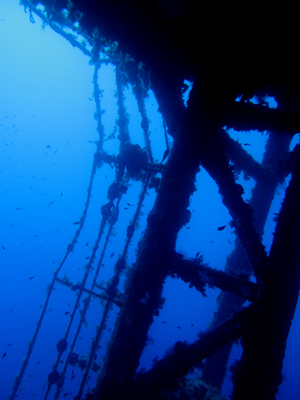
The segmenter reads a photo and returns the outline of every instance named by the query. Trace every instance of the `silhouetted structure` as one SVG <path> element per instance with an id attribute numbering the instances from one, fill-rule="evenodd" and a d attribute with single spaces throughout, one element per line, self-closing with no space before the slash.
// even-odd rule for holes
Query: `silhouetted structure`
<path id="1" fill-rule="evenodd" d="M 33 23 L 35 12 L 56 31 L 88 55 L 95 66 L 94 93 L 99 136 L 85 208 L 76 233 L 51 283 L 41 317 L 20 373 L 16 379 L 11 400 L 15 397 L 37 336 L 54 285 L 58 282 L 77 292 L 77 298 L 64 339 L 57 344 L 58 356 L 48 381 L 47 397 L 52 385 L 58 385 L 53 398 L 58 399 L 64 381 L 67 367 L 78 362 L 74 348 L 91 300 L 98 297 L 105 302 L 103 314 L 100 318 L 90 355 L 82 369 L 85 373 L 76 399 L 82 399 L 85 380 L 94 364 L 94 358 L 112 303 L 121 308 L 93 394 L 86 394 L 86 399 L 120 400 L 125 399 L 168 399 L 178 390 L 178 384 L 193 367 L 202 368 L 202 380 L 221 390 L 232 342 L 240 337 L 244 352 L 233 370 L 234 384 L 232 399 L 273 399 L 281 382 L 281 372 L 286 342 L 298 297 L 300 274 L 299 230 L 300 178 L 299 144 L 289 153 L 289 145 L 293 135 L 300 131 L 299 96 L 299 57 L 296 53 L 299 18 L 293 4 L 286 3 L 279 8 L 272 2 L 250 1 L 237 8 L 234 2 L 201 1 L 197 7 L 193 1 L 173 0 L 125 1 L 59 0 L 23 1 Z M 224 291 L 210 329 L 193 344 L 177 342 L 166 356 L 155 364 L 150 371 L 136 374 L 140 356 L 146 344 L 149 327 L 163 305 L 162 290 L 165 278 L 176 275 L 204 294 L 206 286 L 218 287 Z M 187 259 L 175 252 L 177 233 L 190 220 L 189 199 L 195 189 L 195 178 L 201 164 L 217 184 L 224 204 L 229 210 L 237 237 L 235 249 L 228 258 L 225 272 L 214 270 L 203 264 L 201 258 Z M 66 259 L 75 246 L 85 220 L 95 173 L 106 162 L 115 168 L 116 176 L 108 191 L 108 202 L 101 207 L 102 218 L 98 236 L 81 282 L 76 285 L 59 275 Z M 134 218 L 128 226 L 123 254 L 116 263 L 114 274 L 106 287 L 99 285 L 97 279 L 110 235 L 119 215 L 119 203 L 130 179 L 139 179 L 143 185 Z M 105 153 L 102 148 L 104 135 L 101 120 L 100 92 L 97 83 L 97 74 L 101 63 L 115 64 L 119 115 L 117 125 L 121 149 L 117 158 Z M 144 100 L 150 87 L 155 94 L 168 131 L 174 141 L 166 165 L 154 164 L 149 137 L 149 125 Z M 157 189 L 156 201 L 147 218 L 147 228 L 140 240 L 136 261 L 127 278 L 125 295 L 120 295 L 118 288 L 120 274 L 127 269 L 126 258 L 128 247 L 134 233 L 146 192 L 150 186 Z M 291 172 L 292 176 L 279 216 L 270 255 L 266 254 L 261 238 L 276 187 Z M 260 165 L 224 130 L 224 126 L 238 130 L 268 130 L 269 136 L 263 160 Z M 127 82 L 132 85 L 141 117 L 141 126 L 145 139 L 145 150 L 130 141 L 122 88 Z M 62 371 L 58 369 L 80 299 L 85 293 L 84 307 Z M 241 171 L 257 180 L 250 204 L 242 200 L 243 187 L 235 182 L 235 171 Z M 90 288 L 85 286 L 97 250 L 101 256 Z M 185 79 L 194 82 L 186 109 L 182 99 Z M 279 105 L 276 109 L 270 109 L 264 100 L 267 95 L 274 97 Z M 207 388 L 198 386 L 196 397 L 204 400 Z M 99 242 L 108 226 L 104 245 L 98 250 Z M 87 39 L 85 45 L 79 41 L 75 33 Z M 259 104 L 248 102 L 255 94 Z M 255 275 L 256 283 L 249 281 L 251 275 Z M 251 303 L 243 308 L 245 300 Z M 35 8 L 39 4 L 45 8 Z"/>

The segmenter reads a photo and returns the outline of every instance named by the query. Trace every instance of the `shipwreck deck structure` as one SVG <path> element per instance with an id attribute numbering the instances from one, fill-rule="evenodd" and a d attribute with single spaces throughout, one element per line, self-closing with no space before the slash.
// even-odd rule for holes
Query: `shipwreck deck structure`
<path id="1" fill-rule="evenodd" d="M 240 338 L 244 353 L 233 371 L 234 388 L 232 396 L 234 400 L 274 400 L 282 378 L 281 373 L 286 343 L 298 298 L 300 275 L 300 166 L 299 145 L 289 152 L 290 141 L 300 130 L 300 66 L 296 40 L 300 17 L 291 2 L 277 9 L 275 3 L 254 1 L 243 3 L 240 10 L 233 2 L 200 1 L 198 9 L 192 1 L 161 1 L 21 0 L 33 23 L 36 13 L 47 24 L 85 54 L 95 66 L 94 95 L 99 136 L 85 208 L 74 237 L 50 284 L 46 300 L 26 357 L 14 385 L 11 400 L 16 396 L 51 295 L 55 285 L 61 284 L 78 295 L 70 321 L 57 346 L 58 354 L 48 381 L 45 397 L 59 398 L 64 384 L 67 368 L 77 362 L 74 349 L 91 301 L 103 301 L 103 311 L 98 320 L 90 355 L 83 369 L 82 381 L 76 398 L 115 400 L 130 399 L 167 399 L 178 390 L 178 385 L 193 368 L 201 368 L 203 381 L 221 390 L 232 342 Z M 137 372 L 140 356 L 146 345 L 149 327 L 163 306 L 162 289 L 167 276 L 176 276 L 204 294 L 207 286 L 220 288 L 223 293 L 209 330 L 194 343 L 176 342 L 169 353 L 146 372 Z M 203 263 L 201 257 L 189 259 L 175 251 L 177 235 L 192 217 L 189 207 L 190 198 L 195 190 L 195 179 L 200 167 L 206 170 L 218 186 L 224 204 L 229 211 L 237 237 L 234 250 L 229 257 L 224 271 L 214 270 Z M 115 177 L 108 190 L 107 203 L 101 205 L 102 218 L 97 239 L 80 284 L 62 278 L 65 260 L 75 248 L 87 214 L 94 176 L 105 163 L 115 169 Z M 143 183 L 133 219 L 127 227 L 124 248 L 114 267 L 114 274 L 104 287 L 97 280 L 111 233 L 120 213 L 119 204 L 132 178 Z M 101 123 L 101 95 L 96 75 L 104 62 L 115 66 L 118 106 L 118 118 L 116 126 L 120 147 L 117 158 L 103 151 L 104 132 Z M 150 88 L 154 93 L 165 124 L 166 154 L 168 158 L 164 164 L 153 162 L 145 98 Z M 85 385 L 90 369 L 95 368 L 94 357 L 112 305 L 118 307 L 119 312 L 95 388 L 86 394 Z M 241 145 L 230 137 L 224 127 L 247 131 L 251 130 L 268 131 L 268 138 L 262 163 L 256 162 Z M 273 243 L 268 255 L 261 241 L 264 227 L 276 188 L 290 174 L 292 175 L 277 222 Z M 131 84 L 137 102 L 145 144 L 144 149 L 131 141 L 123 98 L 123 87 Z M 133 237 L 147 190 L 154 187 L 156 191 L 155 203 L 147 218 L 147 228 L 139 240 L 135 264 L 128 267 L 126 262 L 129 243 Z M 242 171 L 257 181 L 249 204 L 243 200 L 243 186 L 236 182 L 237 171 Z M 84 304 L 75 334 L 70 338 L 70 329 L 82 297 Z M 182 99 L 185 79 L 193 83 L 186 108 Z M 124 294 L 119 287 L 120 276 L 129 268 Z M 278 106 L 270 109 L 264 99 L 267 95 L 275 98 Z M 205 399 L 207 388 L 198 386 L 196 398 Z M 96 269 L 91 269 L 97 251 L 101 255 Z M 94 273 L 92 286 L 86 285 L 88 273 Z M 170 150 L 167 135 L 172 136 L 173 144 Z M 255 96 L 258 104 L 248 101 Z"/>

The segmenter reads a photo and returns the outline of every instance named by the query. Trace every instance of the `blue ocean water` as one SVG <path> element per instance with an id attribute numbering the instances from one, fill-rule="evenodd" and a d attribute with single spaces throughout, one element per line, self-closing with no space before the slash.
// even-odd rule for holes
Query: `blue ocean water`
<path id="1" fill-rule="evenodd" d="M 1 373 L 0 399 L 7 399 L 11 394 L 14 380 L 24 358 L 47 294 L 47 288 L 75 233 L 85 205 L 92 166 L 98 138 L 92 82 L 94 70 L 86 56 L 34 16 L 35 23 L 30 22 L 28 13 L 15 0 L 0 0 L 0 102 L 0 207 L 1 211 L 0 234 L 0 303 L 2 320 L 0 333 Z M 205 299 L 199 292 L 178 280 L 167 278 L 163 295 L 167 299 L 160 314 L 156 317 L 149 333 L 149 343 L 141 358 L 140 367 L 149 369 L 155 356 L 160 358 L 170 346 L 179 340 L 196 341 L 198 332 L 206 329 L 216 309 L 217 289 L 208 289 Z M 212 268 L 223 269 L 228 255 L 233 251 L 235 236 L 229 224 L 231 218 L 220 197 L 217 186 L 203 168 L 197 176 L 197 190 L 191 198 L 190 208 L 192 215 L 190 223 L 181 230 L 177 242 L 177 250 L 189 257 L 195 257 L 199 251 Z M 31 357 L 18 393 L 20 399 L 43 398 L 48 375 L 57 353 L 56 344 L 64 335 L 76 297 L 75 293 L 63 286 L 56 284 Z M 74 284 L 80 281 L 97 236 L 101 217 L 101 205 L 107 203 L 107 189 L 114 179 L 115 171 L 105 164 L 96 174 L 93 184 L 91 201 L 84 227 L 60 274 L 61 278 L 66 274 Z M 127 227 L 133 216 L 142 187 L 140 182 L 132 180 L 120 207 L 121 212 L 105 256 L 99 280 L 104 282 L 112 277 L 114 265 L 124 246 Z M 119 143 L 114 131 L 117 114 L 117 106 L 114 67 L 109 64 L 100 68 L 98 83 L 103 93 L 100 104 L 103 110 L 102 121 L 106 138 L 104 150 L 117 156 Z M 288 341 L 283 372 L 285 379 L 279 390 L 278 399 L 298 399 L 300 392 L 298 373 L 300 369 L 300 348 L 298 341 L 300 330 L 299 310 L 297 310 Z M 161 162 L 166 146 L 164 139 L 163 122 L 154 96 L 151 90 L 145 104 L 150 122 L 151 140 L 154 162 Z M 97 302 L 92 303 L 75 350 L 81 355 L 87 355 L 100 320 L 102 305 Z M 140 116 L 130 85 L 124 91 L 126 109 L 129 115 L 129 130 L 132 142 L 144 147 Z M 230 136 L 242 143 L 248 143 L 247 150 L 257 161 L 261 162 L 267 135 L 256 132 L 232 132 Z M 127 263 L 134 263 L 138 239 L 145 228 L 147 214 L 155 201 L 155 192 L 152 188 L 146 196 L 143 212 L 128 252 Z M 265 229 L 264 244 L 269 251 L 275 224 L 273 217 L 279 210 L 288 181 L 278 188 Z M 64 391 L 69 399 L 76 395 L 82 374 L 81 370 L 77 367 L 69 370 Z M 117 311 L 115 306 L 111 312 L 101 343 L 97 361 L 101 363 Z M 249 200 L 255 183 L 253 179 L 245 180 L 241 174 L 239 181 L 245 188 L 244 198 Z M 91 388 L 95 385 L 96 372 L 91 372 L 86 386 Z M 223 389 L 225 396 L 230 394 L 231 384 L 228 378 Z M 231 360 L 240 355 L 241 347 L 236 343 Z M 300 139 L 296 134 L 292 146 Z M 225 229 L 220 232 L 217 228 L 225 225 Z M 73 334 L 78 318 L 71 329 Z M 125 280 L 123 275 L 120 289 Z"/>

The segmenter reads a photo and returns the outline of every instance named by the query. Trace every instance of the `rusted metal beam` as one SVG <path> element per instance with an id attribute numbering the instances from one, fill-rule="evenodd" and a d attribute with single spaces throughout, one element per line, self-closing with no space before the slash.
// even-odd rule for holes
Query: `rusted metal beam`
<path id="1" fill-rule="evenodd" d="M 243 399 L 247 400 L 254 399 L 274 400 L 279 386 L 282 380 L 281 374 L 287 339 L 294 315 L 299 293 L 300 269 L 300 253 L 299 248 L 300 226 L 300 158 L 299 158 L 292 176 L 290 184 L 286 191 L 285 197 L 279 217 L 269 258 L 268 267 L 264 275 L 260 297 L 256 305 L 256 312 L 254 317 L 248 321 L 248 326 L 242 339 L 242 344 L 244 349 L 242 357 L 235 374 L 233 400 Z"/>

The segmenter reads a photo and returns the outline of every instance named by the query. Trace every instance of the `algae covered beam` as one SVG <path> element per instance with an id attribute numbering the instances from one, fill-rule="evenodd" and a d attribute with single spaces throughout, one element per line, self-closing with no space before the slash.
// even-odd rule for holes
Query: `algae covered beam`
<path id="1" fill-rule="evenodd" d="M 231 106 L 224 107 L 223 122 L 228 128 L 233 128 L 238 131 L 247 131 L 255 129 L 261 131 L 267 130 L 279 133 L 290 134 L 294 135 L 300 132 L 300 113 L 295 111 L 290 111 L 274 109 L 271 109 L 265 106 L 250 104 L 252 103 L 242 103 L 237 102 L 229 104 Z"/>
<path id="2" fill-rule="evenodd" d="M 139 251 L 135 265 L 126 284 L 127 288 L 123 306 L 120 311 L 97 384 L 95 395 L 95 399 L 118 400 L 133 398 L 132 385 L 141 354 L 146 343 L 149 328 L 153 320 L 154 315 L 157 315 L 163 303 L 162 294 L 163 284 L 168 272 L 168 259 L 174 253 L 178 231 L 189 221 L 190 214 L 188 210 L 190 196 L 195 191 L 195 178 L 199 168 L 199 156 L 195 143 L 199 132 L 203 131 L 208 128 L 200 124 L 198 102 L 198 88 L 195 84 L 190 97 L 190 103 L 187 112 L 182 131 L 174 141 L 173 147 L 166 167 L 154 206 L 148 217 L 148 224 Z"/>
<path id="3" fill-rule="evenodd" d="M 224 291 L 228 291 L 235 294 L 248 301 L 254 301 L 257 297 L 259 288 L 257 284 L 249 281 L 246 277 L 241 274 L 236 273 L 235 275 L 225 272 L 221 270 L 213 269 L 201 262 L 201 259 L 192 259 L 194 260 L 185 259 L 182 255 L 177 253 L 170 260 L 169 275 L 172 277 L 176 277 L 181 279 L 185 282 L 189 283 L 189 287 L 194 287 L 201 292 L 203 296 L 206 296 L 205 287 L 216 287 Z"/>
<path id="4" fill-rule="evenodd" d="M 264 275 L 263 284 L 260 297 L 257 303 L 255 316 L 248 321 L 248 326 L 242 338 L 242 344 L 244 349 L 242 357 L 235 374 L 234 383 L 233 400 L 244 399 L 254 399 L 275 400 L 275 396 L 283 378 L 281 374 L 287 339 L 294 315 L 299 293 L 300 271 L 300 253 L 299 248 L 300 226 L 300 159 L 299 157 L 290 182 L 279 216 L 269 257 L 268 267 Z"/>
<path id="5" fill-rule="evenodd" d="M 252 305 L 235 314 L 232 317 L 221 324 L 213 330 L 199 334 L 199 339 L 191 344 L 179 341 L 171 348 L 161 360 L 155 361 L 153 367 L 147 372 L 137 374 L 136 382 L 135 383 L 140 396 L 144 400 L 152 400 L 156 398 L 160 391 L 164 391 L 168 393 L 173 390 L 177 389 L 181 378 L 195 367 L 201 368 L 203 360 L 211 356 L 216 350 L 228 345 L 233 341 L 239 338 L 243 331 L 246 321 L 253 313 L 253 307 Z"/>
<path id="6" fill-rule="evenodd" d="M 224 150 L 221 139 L 222 133 L 218 126 L 219 121 L 217 121 L 210 135 L 199 135 L 199 140 L 198 145 L 201 152 L 201 162 L 203 166 L 218 185 L 223 204 L 227 207 L 233 219 L 231 224 L 235 229 L 247 254 L 249 260 L 253 268 L 256 278 L 259 282 L 266 267 L 267 259 L 265 249 L 255 229 L 254 224 L 253 210 L 243 199 L 244 188 L 236 182 L 232 167 Z M 213 110 L 218 104 L 212 103 L 210 109 Z"/>

